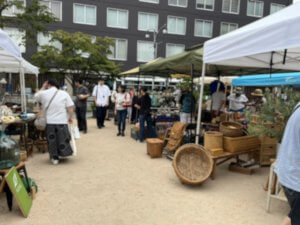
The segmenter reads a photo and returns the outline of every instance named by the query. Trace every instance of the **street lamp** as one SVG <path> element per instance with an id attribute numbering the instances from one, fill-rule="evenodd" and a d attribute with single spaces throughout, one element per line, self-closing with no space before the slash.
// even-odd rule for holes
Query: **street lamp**
<path id="1" fill-rule="evenodd" d="M 164 34 L 168 33 L 167 32 L 167 24 L 165 24 L 162 26 L 156 31 L 156 29 L 151 29 L 146 31 L 148 32 L 145 34 L 145 38 L 149 39 L 150 37 L 149 31 L 150 32 L 154 33 L 153 34 L 154 51 L 154 58 L 157 58 L 158 46 L 159 43 L 157 42 L 157 38 L 161 31 Z"/>

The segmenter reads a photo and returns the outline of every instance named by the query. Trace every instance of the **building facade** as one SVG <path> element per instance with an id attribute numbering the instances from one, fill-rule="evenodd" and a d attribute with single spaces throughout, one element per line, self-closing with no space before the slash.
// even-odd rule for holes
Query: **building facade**
<path id="1" fill-rule="evenodd" d="M 49 31 L 54 31 L 60 29 L 70 32 L 80 31 L 95 36 L 107 36 L 115 39 L 115 44 L 111 49 L 113 54 L 108 57 L 123 64 L 123 70 L 137 66 L 141 63 L 149 61 L 156 57 L 164 57 L 181 52 L 186 48 L 194 45 L 202 43 L 209 39 L 229 32 L 277 11 L 292 3 L 292 0 L 40 0 L 44 4 L 58 17 L 59 22 L 49 26 Z M 22 46 L 25 58 L 30 58 L 33 53 L 38 50 L 38 46 Z M 22 34 L 18 33 L 15 28 L 7 28 L 5 29 L 19 41 Z M 38 41 L 40 45 L 45 44 L 49 41 L 49 37 L 38 34 Z M 5 13 L 9 15 L 15 13 L 13 8 Z"/>

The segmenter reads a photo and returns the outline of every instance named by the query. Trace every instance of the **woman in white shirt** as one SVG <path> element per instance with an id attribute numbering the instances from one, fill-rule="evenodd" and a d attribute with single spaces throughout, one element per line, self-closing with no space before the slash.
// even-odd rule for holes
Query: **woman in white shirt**
<path id="1" fill-rule="evenodd" d="M 114 95 L 115 105 L 115 109 L 117 114 L 118 126 L 118 131 L 117 136 L 125 136 L 126 120 L 127 114 L 127 110 L 128 106 L 130 106 L 130 94 L 125 92 L 125 87 L 123 86 L 119 86 L 117 91 L 119 91 Z"/>

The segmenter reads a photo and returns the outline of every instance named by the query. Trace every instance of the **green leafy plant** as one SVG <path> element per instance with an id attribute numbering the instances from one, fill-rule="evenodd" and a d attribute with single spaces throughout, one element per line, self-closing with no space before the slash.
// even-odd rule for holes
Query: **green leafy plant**
<path id="1" fill-rule="evenodd" d="M 267 102 L 262 106 L 260 111 L 256 114 L 257 122 L 250 122 L 248 126 L 248 131 L 250 135 L 267 136 L 267 137 L 276 138 L 279 142 L 283 135 L 286 124 L 295 107 L 300 101 L 300 93 L 296 92 L 291 88 L 284 88 L 281 94 L 276 94 L 272 93 L 270 89 L 266 89 L 265 93 L 265 97 Z M 250 121 L 253 120 L 253 114 L 247 112 L 247 116 Z"/>

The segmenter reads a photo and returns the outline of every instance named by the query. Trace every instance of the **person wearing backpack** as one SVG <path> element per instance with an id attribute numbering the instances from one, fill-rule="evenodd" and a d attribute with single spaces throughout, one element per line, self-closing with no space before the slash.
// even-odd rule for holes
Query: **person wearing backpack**
<path id="1" fill-rule="evenodd" d="M 179 101 L 180 105 L 180 122 L 185 123 L 191 123 L 192 121 L 192 114 L 194 113 L 195 107 L 195 99 L 192 93 L 192 92 L 187 89 L 186 89 L 182 91 L 182 94 Z"/>
<path id="2" fill-rule="evenodd" d="M 42 87 L 35 95 L 35 100 L 42 105 L 43 110 L 46 118 L 46 133 L 48 144 L 48 148 L 50 159 L 54 165 L 58 165 L 60 157 L 65 157 L 70 156 L 74 153 L 70 144 L 71 138 L 68 127 L 68 123 L 71 124 L 73 123 L 74 109 L 74 103 L 71 98 L 69 94 L 65 91 L 60 90 L 57 81 L 50 79 L 44 83 Z"/>

